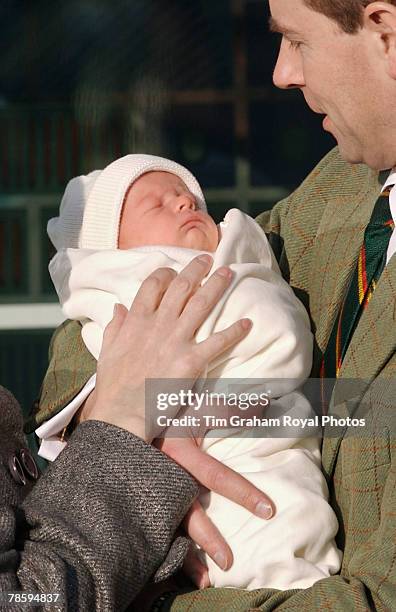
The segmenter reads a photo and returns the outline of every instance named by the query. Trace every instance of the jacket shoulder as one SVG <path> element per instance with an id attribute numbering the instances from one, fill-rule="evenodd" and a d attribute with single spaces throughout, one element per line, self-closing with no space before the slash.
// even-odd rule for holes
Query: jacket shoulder
<path id="1" fill-rule="evenodd" d="M 377 178 L 377 174 L 364 165 L 354 165 L 347 162 L 341 157 L 338 147 L 335 147 L 323 158 L 292 193 L 278 203 L 270 210 L 265 211 L 258 216 L 256 220 L 263 230 L 268 234 L 282 234 L 289 217 L 297 218 L 301 217 L 309 217 L 309 226 L 317 227 L 327 202 L 340 194 L 346 193 L 352 197 L 356 191 L 369 184 Z"/>
<path id="2" fill-rule="evenodd" d="M 378 183 L 378 172 L 370 168 L 364 164 L 353 164 L 344 160 L 341 155 L 338 147 L 335 147 L 323 158 L 308 176 L 298 189 L 297 192 L 307 189 L 316 188 L 322 196 L 329 192 L 330 197 L 334 197 L 334 193 L 354 193 L 362 191 L 362 189 L 369 188 L 374 182 Z"/>
<path id="3" fill-rule="evenodd" d="M 0 385 L 0 454 L 7 459 L 12 451 L 18 447 L 26 446 L 26 441 L 23 432 L 23 416 L 21 408 L 19 404 L 11 392 Z"/>
<path id="4" fill-rule="evenodd" d="M 61 411 L 79 392 L 96 370 L 96 361 L 86 348 L 81 336 L 82 325 L 77 321 L 67 320 L 56 329 L 51 340 L 49 350 L 49 365 L 41 387 L 40 397 L 37 403 L 35 412 L 25 426 L 25 431 L 29 433 L 35 429 L 42 423 Z"/>
<path id="5" fill-rule="evenodd" d="M 1 430 L 5 430 L 5 423 L 9 424 L 12 422 L 14 426 L 22 424 L 22 414 L 21 409 L 16 399 L 11 392 L 7 389 L 0 385 L 0 408 Z"/>

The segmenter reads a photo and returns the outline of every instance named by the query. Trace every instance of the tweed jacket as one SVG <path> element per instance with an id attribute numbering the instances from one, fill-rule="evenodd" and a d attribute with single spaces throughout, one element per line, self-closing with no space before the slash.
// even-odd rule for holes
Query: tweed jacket
<path id="1" fill-rule="evenodd" d="M 197 493 L 197 484 L 183 470 L 163 454 L 130 433 L 102 422 L 94 421 L 82 423 L 71 437 L 67 448 L 38 481 L 35 486 L 16 484 L 8 468 L 8 459 L 26 445 L 22 429 L 22 418 L 20 408 L 11 394 L 0 386 L 0 593 L 21 591 L 60 594 L 57 604 L 40 605 L 43 610 L 71 610 L 81 612 L 125 610 L 139 590 L 156 571 L 159 580 L 173 572 L 184 557 L 186 540 L 178 538 L 170 549 L 175 530 Z M 16 609 L 0 598 L 0 610 Z M 21 609 L 34 609 L 26 604 Z M 166 562 L 158 569 L 166 556 Z"/>
<path id="2" fill-rule="evenodd" d="M 328 480 L 331 502 L 340 524 L 337 542 L 344 554 L 340 574 L 320 581 L 307 590 L 279 591 L 264 589 L 249 592 L 232 589 L 207 589 L 176 597 L 171 611 L 227 612 L 247 610 L 333 610 L 341 612 L 368 610 L 396 610 L 396 436 L 395 432 L 396 406 L 396 307 L 396 256 L 384 270 L 373 297 L 361 318 L 345 357 L 339 379 L 334 388 L 328 413 L 342 417 L 364 411 L 367 425 L 361 437 L 344 426 L 336 434 L 325 431 L 322 453 L 323 470 Z M 308 309 L 316 341 L 313 375 L 317 375 L 320 361 L 357 259 L 365 230 L 381 187 L 378 174 L 363 165 L 351 165 L 341 160 L 337 147 L 327 155 L 294 193 L 257 219 L 269 237 L 283 274 Z M 75 395 L 95 366 L 80 342 L 78 324 L 68 322 L 57 332 L 52 348 L 52 360 L 43 386 L 41 409 L 36 417 L 37 422 L 41 422 L 57 411 Z M 53 386 L 58 381 L 57 398 Z"/>

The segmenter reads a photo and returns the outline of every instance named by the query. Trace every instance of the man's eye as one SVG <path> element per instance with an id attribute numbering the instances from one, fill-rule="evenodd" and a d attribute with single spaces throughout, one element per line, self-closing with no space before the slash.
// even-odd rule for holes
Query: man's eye
<path id="1" fill-rule="evenodd" d="M 299 41 L 289 40 L 290 47 L 293 49 L 298 49 L 300 47 L 301 43 Z"/>

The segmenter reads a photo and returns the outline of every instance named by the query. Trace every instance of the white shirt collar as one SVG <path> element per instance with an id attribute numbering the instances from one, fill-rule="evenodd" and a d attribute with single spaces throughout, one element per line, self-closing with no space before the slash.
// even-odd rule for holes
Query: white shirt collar
<path id="1" fill-rule="evenodd" d="M 396 167 L 394 167 L 390 172 L 382 188 L 382 192 L 383 191 L 390 185 L 396 185 Z"/>
<path id="2" fill-rule="evenodd" d="M 390 172 L 390 173 L 384 184 L 381 192 L 385 190 L 389 185 L 394 185 L 390 191 L 389 199 L 390 209 L 393 221 L 395 222 L 396 218 L 396 166 Z M 392 256 L 396 251 L 396 227 L 391 236 L 387 252 L 387 264 Z"/>

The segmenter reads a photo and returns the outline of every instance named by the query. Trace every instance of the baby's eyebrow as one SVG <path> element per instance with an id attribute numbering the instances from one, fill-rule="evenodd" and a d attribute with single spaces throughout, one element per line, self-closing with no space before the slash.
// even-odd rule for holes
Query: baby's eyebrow
<path id="1" fill-rule="evenodd" d="M 187 192 L 191 193 L 190 189 L 182 182 L 181 182 L 177 185 L 183 192 Z"/>

